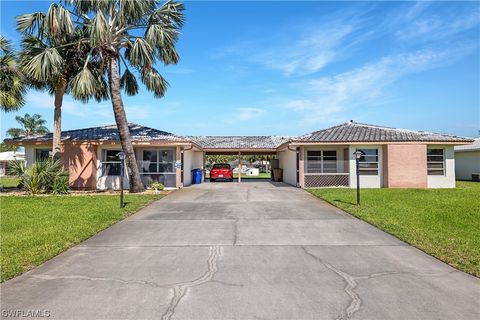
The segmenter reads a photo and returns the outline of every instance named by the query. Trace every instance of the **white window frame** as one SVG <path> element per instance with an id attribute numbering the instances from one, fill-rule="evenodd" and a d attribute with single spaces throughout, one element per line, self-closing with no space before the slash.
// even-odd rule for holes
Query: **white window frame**
<path id="1" fill-rule="evenodd" d="M 446 162 L 445 164 L 446 157 L 446 153 L 444 148 L 434 147 L 431 147 L 427 148 L 427 175 L 430 176 L 445 176 L 446 174 Z M 442 156 L 441 154 L 442 160 L 440 161 L 429 161 L 429 156 L 432 157 L 440 157 L 440 155 L 429 155 L 428 152 L 430 150 L 442 150 Z M 440 164 L 443 166 L 440 168 L 429 168 L 429 164 Z M 442 173 L 443 174 L 433 174 L 429 172 L 431 171 L 435 171 L 439 172 L 441 169 Z"/>
<path id="2" fill-rule="evenodd" d="M 174 175 L 176 174 L 175 165 L 175 150 L 173 149 L 169 149 L 165 148 L 161 149 L 151 149 L 147 148 L 141 150 L 142 157 L 141 166 L 143 166 L 143 163 L 147 161 L 143 159 L 143 153 L 146 151 L 152 152 L 156 152 L 156 155 L 157 161 L 155 162 L 156 166 L 156 171 L 144 172 L 142 168 L 139 169 L 141 175 L 162 174 L 168 175 L 166 174 Z M 164 151 L 174 152 L 173 153 L 173 158 L 172 162 L 173 166 L 173 171 L 171 172 L 159 171 L 160 165 L 163 164 L 170 164 L 170 162 L 162 161 L 160 161 L 160 153 Z"/>
<path id="3" fill-rule="evenodd" d="M 315 173 L 319 174 L 330 173 L 337 173 L 338 169 L 337 167 L 338 159 L 338 151 L 336 150 L 307 150 L 307 159 L 306 173 Z M 334 156 L 325 156 L 323 152 L 335 152 L 335 169 L 333 172 L 329 170 L 328 172 L 325 172 L 325 165 L 324 167 L 325 162 L 332 161 L 334 160 L 330 160 L 324 158 L 326 157 L 328 158 L 332 158 Z M 320 168 L 314 169 L 315 172 L 312 172 L 310 167 L 309 166 L 311 162 L 320 162 Z M 320 152 L 320 156 L 311 156 L 314 157 L 319 158 L 319 160 L 309 160 L 310 156 L 308 154 L 310 152 Z"/>
<path id="4" fill-rule="evenodd" d="M 101 159 L 103 159 L 100 162 L 100 175 L 103 176 L 121 176 L 121 174 L 116 175 L 112 175 L 104 174 L 104 171 L 103 166 L 109 164 L 121 164 L 121 161 L 106 161 L 107 153 L 109 151 L 113 151 L 119 153 L 122 151 L 119 149 L 102 149 Z"/>
<path id="5" fill-rule="evenodd" d="M 376 151 L 376 155 L 364 155 L 367 157 L 376 157 L 376 161 L 360 161 L 359 164 L 359 175 L 370 176 L 379 176 L 380 171 L 379 162 L 379 149 L 377 148 L 357 148 L 356 151 L 369 150 L 374 150 Z M 376 168 L 374 167 L 362 167 L 361 164 L 376 164 Z M 376 171 L 376 174 L 367 174 L 361 172 L 366 172 L 369 171 Z"/>

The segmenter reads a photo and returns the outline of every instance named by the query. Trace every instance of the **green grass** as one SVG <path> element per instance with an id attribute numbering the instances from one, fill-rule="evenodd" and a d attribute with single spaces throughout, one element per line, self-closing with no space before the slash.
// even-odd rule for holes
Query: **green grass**
<path id="1" fill-rule="evenodd" d="M 18 186 L 19 182 L 17 178 L 13 177 L 0 177 L 0 189 L 3 188 L 15 188 Z"/>
<path id="2" fill-rule="evenodd" d="M 249 176 L 245 173 L 242 173 L 241 177 L 243 178 L 241 179 L 270 179 L 272 174 L 263 172 L 261 174 L 260 172 L 258 176 Z M 234 173 L 233 175 L 235 179 L 238 178 L 238 173 Z M 209 173 L 206 173 L 206 177 L 208 180 L 209 176 Z"/>
<path id="3" fill-rule="evenodd" d="M 372 224 L 404 241 L 449 264 L 458 269 L 476 276 L 480 276 L 480 183 L 458 181 L 456 189 L 361 189 L 361 205 L 356 207 L 356 189 L 333 188 L 315 189 L 307 190 L 312 194 L 323 199 L 355 216 Z"/>
<path id="4" fill-rule="evenodd" d="M 163 195 L 152 195 L 148 194 L 132 195 L 126 194 L 125 199 L 126 205 L 123 209 L 119 209 L 119 195 L 46 196 L 0 196 L 1 219 L 0 223 L 1 243 L 1 273 L 0 278 L 2 282 L 22 273 L 50 259 L 58 254 L 92 236 L 102 230 L 123 219 L 153 201 L 161 198 Z"/>
<path id="5" fill-rule="evenodd" d="M 264 172 L 258 174 L 260 175 L 257 176 L 249 176 L 245 173 L 242 173 L 241 176 L 242 179 L 269 179 L 271 178 L 271 174 L 269 173 L 262 173 Z M 233 174 L 234 178 L 238 178 L 238 173 L 235 173 Z"/>

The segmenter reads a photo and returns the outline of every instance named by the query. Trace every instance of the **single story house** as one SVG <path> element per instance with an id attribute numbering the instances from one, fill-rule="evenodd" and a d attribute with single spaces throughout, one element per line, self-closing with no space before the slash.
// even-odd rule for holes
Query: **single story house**
<path id="1" fill-rule="evenodd" d="M 360 160 L 360 187 L 377 188 L 385 187 L 404 188 L 455 188 L 455 171 L 454 146 L 468 144 L 474 140 L 462 137 L 378 126 L 349 121 L 340 125 L 295 137 L 264 136 L 181 136 L 135 124 L 129 124 L 130 131 L 142 179 L 146 185 L 155 180 L 162 183 L 168 188 L 180 188 L 191 184 L 191 169 L 204 167 L 205 155 L 221 154 L 246 155 L 275 155 L 276 165 L 283 170 L 283 182 L 302 188 L 333 186 L 356 187 L 356 167 L 353 153 L 358 149 L 363 155 Z M 120 187 L 120 163 L 118 154 L 121 149 L 116 125 L 66 131 L 62 132 L 62 142 L 63 160 L 70 171 L 70 183 L 72 188 L 83 189 L 107 189 Z M 8 139 L 7 143 L 22 145 L 25 149 L 27 165 L 48 156 L 52 142 L 52 133 L 41 136 Z M 123 183 L 127 187 L 128 181 L 125 176 Z"/>
<path id="2" fill-rule="evenodd" d="M 17 161 L 25 160 L 25 157 L 23 152 L 9 151 L 5 151 L 7 152 L 0 152 L 0 177 L 5 176 L 9 173 L 7 171 L 8 162 L 10 161 L 19 160 Z"/>
<path id="3" fill-rule="evenodd" d="M 472 144 L 459 146 L 454 147 L 455 159 L 455 172 L 457 180 L 472 180 L 472 174 L 480 174 L 480 138 L 477 138 Z"/>

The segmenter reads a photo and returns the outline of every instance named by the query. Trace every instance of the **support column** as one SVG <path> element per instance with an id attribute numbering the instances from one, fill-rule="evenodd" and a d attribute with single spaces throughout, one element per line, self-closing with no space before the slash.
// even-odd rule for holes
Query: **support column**
<path id="1" fill-rule="evenodd" d="M 304 159 L 305 151 L 304 147 L 300 147 L 299 150 L 299 186 L 300 188 L 304 188 L 305 168 L 305 163 Z"/>
<path id="2" fill-rule="evenodd" d="M 204 183 L 205 181 L 206 169 L 205 156 L 205 152 L 202 152 L 202 163 L 201 167 L 202 171 L 202 175 L 201 182 Z"/>
<path id="3" fill-rule="evenodd" d="M 240 184 L 241 180 L 241 170 L 242 166 L 241 159 L 241 153 L 239 150 L 238 154 L 238 158 L 239 162 L 238 167 L 238 181 Z"/>
<path id="4" fill-rule="evenodd" d="M 176 187 L 179 188 L 183 187 L 182 183 L 181 182 L 181 168 L 177 168 L 176 166 L 175 170 L 176 174 Z M 181 148 L 182 147 L 178 146 L 176 148 L 176 155 L 175 160 L 177 161 L 181 161 Z"/>

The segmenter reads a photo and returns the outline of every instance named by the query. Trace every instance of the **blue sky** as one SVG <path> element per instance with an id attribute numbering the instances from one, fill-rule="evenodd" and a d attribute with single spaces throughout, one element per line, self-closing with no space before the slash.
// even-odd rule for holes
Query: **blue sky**
<path id="1" fill-rule="evenodd" d="M 480 8 L 479 2 L 212 2 L 186 2 L 186 21 L 178 47 L 182 61 L 177 65 L 159 69 L 171 85 L 164 98 L 157 99 L 143 88 L 136 97 L 124 97 L 128 121 L 184 135 L 294 135 L 306 133 L 350 120 L 367 123 L 476 137 L 480 129 Z M 65 97 L 63 123 L 63 130 L 115 123 L 110 102 L 84 104 Z M 5 1 L 1 0 L 1 33 L 18 44 L 19 36 L 15 30 L 14 16 L 24 13 L 46 10 L 50 1 Z M 1 113 L 1 138 L 9 127 L 16 126 L 14 115 L 28 113 L 41 113 L 52 127 L 53 111 L 53 98 L 44 92 L 30 91 L 24 108 L 18 113 Z"/>

